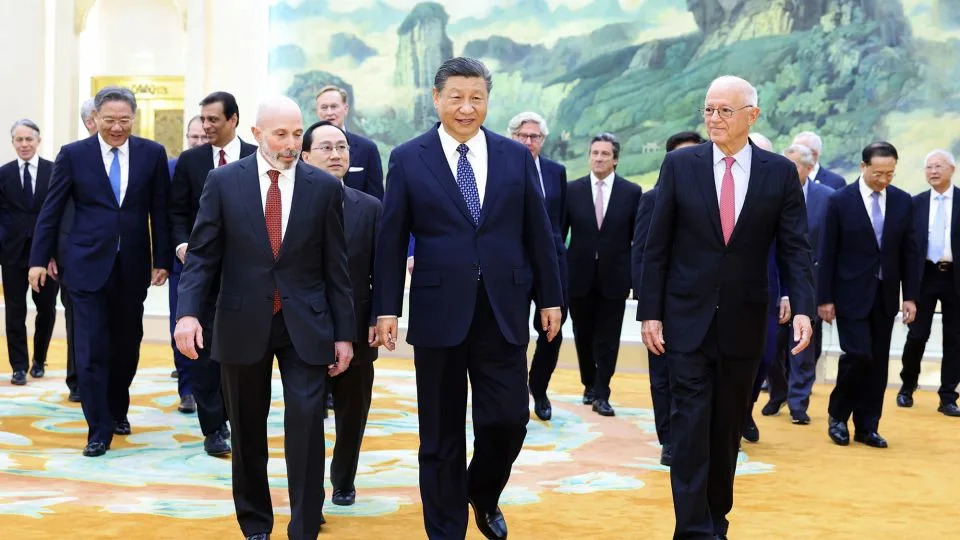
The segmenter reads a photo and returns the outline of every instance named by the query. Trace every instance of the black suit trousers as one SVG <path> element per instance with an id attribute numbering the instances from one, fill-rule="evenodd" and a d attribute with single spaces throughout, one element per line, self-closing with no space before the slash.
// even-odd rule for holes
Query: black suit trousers
<path id="1" fill-rule="evenodd" d="M 5 319 L 8 357 L 13 371 L 27 371 L 30 361 L 27 343 L 26 317 L 27 313 L 27 292 L 30 290 L 36 311 L 33 342 L 33 364 L 44 366 L 56 318 L 56 301 L 58 286 L 56 281 L 48 279 L 38 294 L 30 289 L 28 279 L 28 268 L 4 264 L 0 270 L 5 307 Z"/>
<path id="2" fill-rule="evenodd" d="M 211 358 L 211 347 L 213 340 L 213 330 L 215 314 L 215 297 L 211 297 L 202 305 L 200 321 L 203 328 L 203 339 L 206 346 L 202 349 L 197 349 L 198 356 L 196 360 L 188 360 L 191 383 L 191 390 L 197 405 L 197 416 L 203 435 L 208 436 L 218 431 L 225 425 L 227 417 L 223 394 L 221 388 L 221 364 Z"/>
<path id="3" fill-rule="evenodd" d="M 66 334 L 66 373 L 65 382 L 68 388 L 72 392 L 78 392 L 78 386 L 76 369 L 75 348 L 75 340 L 73 332 L 73 310 L 69 292 L 65 287 L 61 285 L 60 290 L 60 298 L 64 308 L 64 318 Z M 62 274 L 62 267 L 60 270 Z"/>
<path id="4" fill-rule="evenodd" d="M 542 308 L 535 299 L 535 310 L 533 316 L 533 325 L 538 335 L 534 352 L 530 367 L 528 383 L 530 392 L 534 398 L 545 398 L 549 382 L 556 367 L 563 338 L 561 329 L 552 341 L 548 341 L 546 332 L 542 328 L 540 317 L 540 312 Z M 567 308 L 562 306 L 562 322 L 565 322 L 567 315 Z"/>
<path id="5" fill-rule="evenodd" d="M 937 300 L 941 303 L 942 319 L 943 351 L 941 370 L 941 383 L 938 393 L 942 403 L 956 403 L 958 398 L 957 387 L 960 382 L 960 296 L 957 292 L 952 271 L 944 272 L 939 270 L 931 264 L 927 264 L 925 269 L 917 304 L 917 318 L 910 326 L 902 357 L 903 366 L 900 376 L 904 387 L 913 391 L 917 387 L 921 363 L 927 341 L 929 338 Z"/>
<path id="6" fill-rule="evenodd" d="M 426 532 L 429 539 L 463 539 L 466 534 L 468 514 L 468 497 L 483 511 L 494 509 L 509 478 L 512 466 L 522 447 L 529 418 L 525 345 L 514 345 L 503 338 L 482 281 L 479 285 L 471 326 L 465 341 L 458 346 L 443 348 L 415 347 L 415 356 L 420 434 L 419 464 L 420 468 L 420 488 Z M 472 392 L 472 412 L 474 436 L 474 455 L 467 467 L 464 422 L 466 410 L 468 376 Z"/>
<path id="7" fill-rule="evenodd" d="M 251 365 L 221 364 L 222 383 L 228 414 L 231 421 L 233 493 L 238 522 L 245 536 L 273 530 L 273 514 L 267 469 L 268 458 L 267 419 L 270 407 L 273 358 L 277 358 L 282 379 L 284 406 L 284 443 L 291 516 L 287 531 L 288 537 L 295 540 L 316 539 L 321 527 L 320 518 L 325 494 L 324 489 L 325 448 L 322 417 L 327 366 L 308 364 L 299 357 L 292 343 L 281 311 L 273 317 L 268 345 L 260 361 Z"/>
<path id="8" fill-rule="evenodd" d="M 616 370 L 625 306 L 625 298 L 610 299 L 604 297 L 600 291 L 599 280 L 596 276 L 588 296 L 570 298 L 570 312 L 581 380 L 585 388 L 593 388 L 596 399 L 610 399 L 610 383 Z"/>
<path id="9" fill-rule="evenodd" d="M 669 362 L 665 355 L 658 355 L 648 354 L 648 367 L 651 395 L 656 429 L 658 440 L 661 445 L 671 445 L 670 424 L 670 418 L 672 407 L 672 395 L 670 389 L 670 375 Z"/>
<path id="10" fill-rule="evenodd" d="M 334 403 L 336 438 L 330 470 L 330 479 L 334 490 L 355 490 L 355 481 L 360 451 L 371 402 L 374 373 L 374 366 L 372 361 L 358 362 L 354 361 L 345 372 L 336 377 L 328 377 L 328 383 L 331 387 Z M 354 342 L 354 352 L 363 347 L 369 349 L 369 344 Z"/>

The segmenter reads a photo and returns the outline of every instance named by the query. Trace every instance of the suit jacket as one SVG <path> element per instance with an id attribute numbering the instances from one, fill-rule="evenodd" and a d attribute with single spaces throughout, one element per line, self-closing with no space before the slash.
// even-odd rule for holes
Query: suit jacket
<path id="1" fill-rule="evenodd" d="M 597 227 L 590 175 L 570 182 L 564 222 L 564 233 L 570 232 L 570 245 L 568 251 L 569 279 L 569 293 L 571 297 L 583 297 L 589 295 L 595 279 L 599 281 L 600 291 L 604 298 L 617 299 L 627 297 L 631 288 L 631 249 L 635 227 L 635 219 L 642 191 L 639 186 L 619 176 L 614 177 L 611 194 L 601 228 Z"/>
<path id="2" fill-rule="evenodd" d="M 507 341 L 517 345 L 529 343 L 529 305 L 534 290 L 540 307 L 561 306 L 563 301 L 556 251 L 531 152 L 518 143 L 483 128 L 488 154 L 488 174 L 479 222 L 475 225 L 442 149 L 437 127 L 395 148 L 390 156 L 387 185 L 375 263 L 374 310 L 377 315 L 402 315 L 406 252 L 411 232 L 416 238 L 416 257 L 409 297 L 409 323 L 407 340 L 411 345 L 427 347 L 453 347 L 465 341 L 473 318 L 480 274 L 500 330 Z"/>
<path id="3" fill-rule="evenodd" d="M 813 274 L 813 280 L 815 291 L 819 278 L 818 274 L 821 237 L 829 198 L 833 194 L 834 189 L 821 184 L 811 182 L 807 187 L 806 209 L 807 215 L 808 238 L 810 243 L 814 269 Z"/>
<path id="4" fill-rule="evenodd" d="M 668 152 L 663 162 L 658 182 L 660 190 L 653 213 L 643 260 L 639 319 L 663 321 L 667 351 L 692 352 L 700 346 L 715 317 L 721 354 L 759 358 L 763 355 L 769 289 L 768 276 L 768 257 L 771 246 L 775 241 L 777 266 L 790 293 L 793 312 L 813 317 L 814 307 L 810 248 L 807 238 L 806 212 L 795 165 L 784 157 L 759 149 L 752 143 L 751 173 L 743 207 L 728 244 L 723 241 L 713 163 L 713 142 Z"/>
<path id="5" fill-rule="evenodd" d="M 650 222 L 659 192 L 659 186 L 656 186 L 643 194 L 639 200 L 637 212 L 635 217 L 633 241 L 631 249 L 631 280 L 635 299 L 640 300 L 643 256 L 648 234 Z"/>
<path id="6" fill-rule="evenodd" d="M 52 166 L 52 162 L 41 157 L 38 162 L 32 200 L 28 203 L 26 199 L 21 179 L 19 162 L 15 160 L 0 167 L 0 265 L 26 267 L 28 263 L 29 248 L 34 232 L 36 222 L 44 197 L 47 195 Z"/>
<path id="7" fill-rule="evenodd" d="M 343 221 L 348 260 L 348 271 L 352 288 L 356 326 L 353 363 L 375 361 L 378 355 L 378 348 L 370 347 L 367 340 L 369 327 L 376 325 L 376 319 L 372 311 L 372 302 L 374 259 L 376 234 L 381 212 L 381 202 L 374 197 L 349 187 L 345 187 L 344 192 Z"/>
<path id="8" fill-rule="evenodd" d="M 824 185 L 833 189 L 838 190 L 846 186 L 846 183 L 842 176 L 825 168 L 822 164 L 817 174 L 814 179 L 814 182 Z"/>
<path id="9" fill-rule="evenodd" d="M 917 259 L 918 275 L 922 278 L 929 242 L 931 192 L 927 190 L 922 193 L 913 197 L 913 206 L 914 218 L 913 231 L 915 242 L 917 246 Z M 958 262 L 958 255 L 960 255 L 960 201 L 960 188 L 952 186 L 953 193 L 952 212 L 951 216 L 944 216 L 950 219 L 951 227 L 950 241 L 954 262 Z M 955 289 L 960 295 L 960 265 L 954 263 L 953 270 Z"/>
<path id="10" fill-rule="evenodd" d="M 885 314 L 891 318 L 898 312 L 901 282 L 903 287 L 903 300 L 916 300 L 919 285 L 919 266 L 917 262 L 917 248 L 913 234 L 913 204 L 909 194 L 893 186 L 886 187 L 886 204 L 881 246 L 878 246 L 871 221 L 860 193 L 861 179 L 832 194 L 828 203 L 820 252 L 818 304 L 834 303 L 837 317 L 863 319 L 867 317 L 873 305 L 877 287 L 877 272 L 882 272 L 882 290 Z"/>
<path id="11" fill-rule="evenodd" d="M 177 160 L 172 177 L 170 196 L 170 215 L 172 244 L 175 249 L 179 244 L 187 243 L 197 215 L 201 194 L 209 172 L 215 168 L 212 147 L 210 142 L 182 152 Z M 258 147 L 240 140 L 240 158 L 246 157 L 254 153 Z"/>
<path id="12" fill-rule="evenodd" d="M 91 292 L 102 288 L 118 259 L 125 283 L 150 285 L 151 267 L 170 270 L 172 266 L 167 210 L 169 179 L 165 148 L 155 142 L 135 136 L 129 137 L 129 162 L 128 183 L 122 204 L 118 204 L 105 169 L 97 134 L 63 146 L 54 162 L 49 189 L 38 218 L 30 256 L 30 267 L 45 266 L 55 254 L 65 208 L 70 198 L 74 204 L 73 226 L 63 249 L 62 282 L 68 289 Z"/>
<path id="13" fill-rule="evenodd" d="M 346 132 L 347 140 L 350 147 L 350 168 L 362 168 L 362 170 L 348 173 L 344 178 L 344 184 L 348 186 L 373 196 L 379 200 L 383 198 L 384 194 L 383 173 L 381 159 L 377 146 L 372 140 L 351 132 Z"/>
<path id="14" fill-rule="evenodd" d="M 544 204 L 550 223 L 557 251 L 558 263 L 564 297 L 564 305 L 568 304 L 568 290 L 567 286 L 568 276 L 565 236 L 563 232 L 563 219 L 566 208 L 567 192 L 568 184 L 565 167 L 561 164 L 539 155 L 541 177 L 543 182 L 544 194 Z"/>
<path id="15" fill-rule="evenodd" d="M 350 279 L 347 270 L 347 249 L 343 229 L 343 188 L 336 178 L 306 163 L 298 162 L 288 222 L 278 257 L 274 259 L 266 229 L 255 154 L 210 171 L 202 193 L 196 222 L 191 233 L 186 261 L 180 280 L 177 319 L 186 316 L 198 317 L 216 274 L 220 274 L 220 286 L 213 332 L 212 357 L 220 362 L 250 365 L 260 360 L 268 346 L 272 319 L 274 290 L 279 290 L 285 323 L 295 350 L 304 362 L 315 365 L 331 364 L 334 360 L 334 341 L 354 341 L 356 335 Z"/>

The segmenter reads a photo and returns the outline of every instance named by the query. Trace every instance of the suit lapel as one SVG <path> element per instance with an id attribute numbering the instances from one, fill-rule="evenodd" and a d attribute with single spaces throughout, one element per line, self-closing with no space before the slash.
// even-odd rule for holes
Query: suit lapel
<path id="1" fill-rule="evenodd" d="M 872 221 L 860 193 L 860 182 L 863 182 L 862 177 L 855 182 L 856 189 L 851 190 L 849 195 L 857 204 L 858 209 L 856 212 L 861 216 L 861 220 L 869 230 L 874 241 L 874 245 L 880 250 L 880 245 L 877 240 L 875 235 Z M 884 231 L 886 228 L 886 222 L 884 225 Z M 887 203 L 890 203 L 888 198 Z M 887 211 L 889 209 L 889 204 L 888 205 Z"/>
<path id="2" fill-rule="evenodd" d="M 88 163 L 91 168 L 93 176 L 98 179 L 99 187 L 106 192 L 104 196 L 114 204 L 119 206 L 113 191 L 104 163 L 104 157 L 102 154 L 98 136 L 94 135 L 87 139 L 88 143 L 88 152 L 90 152 L 91 158 Z"/>
<path id="3" fill-rule="evenodd" d="M 263 201 L 260 190 L 256 158 L 243 161 L 237 180 L 238 184 L 237 189 L 244 204 L 248 217 L 247 221 L 258 244 L 263 248 L 265 253 L 272 260 L 273 255 L 268 236 L 263 208 Z"/>
<path id="4" fill-rule="evenodd" d="M 42 202 L 49 188 L 50 171 L 51 165 L 46 161 L 41 159 L 38 163 L 38 171 L 35 185 L 33 205 L 35 209 L 39 209 Z"/>
<path id="5" fill-rule="evenodd" d="M 916 238 L 919 252 L 925 259 L 928 251 L 929 230 L 930 202 L 930 192 L 926 191 L 920 195 L 918 209 L 915 216 L 915 225 L 917 233 Z"/>
<path id="6" fill-rule="evenodd" d="M 954 255 L 954 260 L 956 261 L 957 254 L 960 249 L 960 202 L 958 202 L 958 197 L 960 197 L 960 189 L 954 186 L 953 189 L 952 207 L 951 218 L 951 249 Z"/>
<path id="7" fill-rule="evenodd" d="M 442 147 L 438 132 L 434 129 L 427 133 L 427 140 L 421 143 L 422 148 L 420 155 L 422 160 L 454 204 L 472 226 L 473 220 L 462 194 L 451 171 Z"/>
<path id="8" fill-rule="evenodd" d="M 606 208 L 602 224 L 598 232 L 602 232 L 606 227 L 611 218 L 616 215 L 616 212 L 619 212 L 622 204 L 621 199 L 623 198 L 618 196 L 619 191 L 623 189 L 621 183 L 626 181 L 615 175 L 611 187 L 611 193 L 607 208 Z M 591 197 L 592 195 L 592 188 L 591 190 Z"/>
<path id="9" fill-rule="evenodd" d="M 708 142 L 700 145 L 694 154 L 699 158 L 699 162 L 695 165 L 698 172 L 701 172 L 698 179 L 698 183 L 707 211 L 708 218 L 713 226 L 716 240 L 722 244 L 723 238 L 719 212 L 719 206 L 714 174 L 714 166 L 712 158 L 712 143 Z M 680 189 L 684 188 L 681 184 Z"/>
<path id="10" fill-rule="evenodd" d="M 351 188 L 344 188 L 344 210 L 343 214 L 345 239 L 348 246 L 351 244 L 351 240 L 357 227 L 360 209 L 359 202 L 359 197 L 355 191 Z"/>
<path id="11" fill-rule="evenodd" d="M 482 201 L 480 215 L 478 221 L 478 227 L 482 225 L 493 206 L 493 204 L 500 192 L 500 185 L 505 180 L 499 170 L 499 165 L 502 161 L 503 155 L 502 140 L 493 140 L 488 132 L 485 128 L 481 128 L 486 139 L 487 149 L 487 173 L 484 197 Z"/>
<path id="12" fill-rule="evenodd" d="M 140 166 L 143 164 L 141 158 L 142 145 L 140 140 L 133 136 L 129 136 L 128 153 L 128 183 L 122 200 L 120 204 L 122 206 L 139 185 L 140 180 L 146 176 L 140 174 Z"/>
<path id="13" fill-rule="evenodd" d="M 753 146 L 752 151 L 750 176 L 749 174 L 747 185 L 747 190 L 742 208 L 739 216 L 736 220 L 733 232 L 731 233 L 730 243 L 734 242 L 738 236 L 738 232 L 748 227 L 749 225 L 748 221 L 758 209 L 757 206 L 757 200 L 761 195 L 761 191 L 767 187 L 766 178 L 768 174 L 767 159 L 761 156 L 757 147 Z M 719 206 L 718 208 L 717 215 L 719 220 Z"/>
<path id="14" fill-rule="evenodd" d="M 281 259 L 285 253 L 294 248 L 288 248 L 296 239 L 296 235 L 304 231 L 304 227 L 295 226 L 300 218 L 307 215 L 310 209 L 307 205 L 313 199 L 312 195 L 315 180 L 314 169 L 297 160 L 290 212 L 288 216 L 288 222 L 278 255 L 277 260 Z M 265 219 L 264 221 L 264 233 L 266 230 Z"/>

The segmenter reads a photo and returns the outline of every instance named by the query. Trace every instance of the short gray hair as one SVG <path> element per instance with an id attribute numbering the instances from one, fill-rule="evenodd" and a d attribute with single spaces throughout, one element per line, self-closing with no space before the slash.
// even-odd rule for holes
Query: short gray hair
<path id="1" fill-rule="evenodd" d="M 87 119 L 92 118 L 95 109 L 94 102 L 94 98 L 89 98 L 82 103 L 80 110 L 80 116 L 82 122 L 86 122 Z"/>
<path id="2" fill-rule="evenodd" d="M 11 138 L 14 137 L 14 132 L 18 126 L 24 126 L 34 131 L 37 137 L 40 138 L 40 129 L 35 122 L 29 119 L 24 118 L 16 121 L 13 124 L 10 131 L 11 135 Z"/>
<path id="3" fill-rule="evenodd" d="M 133 113 L 136 113 L 137 106 L 135 96 L 132 91 L 127 88 L 118 86 L 107 86 L 98 91 L 94 98 L 94 108 L 98 113 L 105 102 L 114 101 L 126 101 L 130 106 Z"/>
<path id="4" fill-rule="evenodd" d="M 455 57 L 443 62 L 436 72 L 434 82 L 434 89 L 438 92 L 442 91 L 449 77 L 458 76 L 470 78 L 480 77 L 484 79 L 488 94 L 492 88 L 492 76 L 490 72 L 483 62 L 472 58 L 464 57 Z"/>
<path id="5" fill-rule="evenodd" d="M 740 87 L 746 105 L 758 107 L 758 93 L 755 87 L 743 78 L 731 75 L 723 75 L 713 80 L 710 84 L 707 92 L 716 85 L 727 85 Z"/>
<path id="6" fill-rule="evenodd" d="M 942 149 L 935 149 L 927 154 L 924 160 L 924 165 L 926 165 L 927 161 L 931 158 L 938 155 L 946 159 L 951 166 L 956 167 L 956 161 L 952 153 L 946 150 Z"/>
<path id="7" fill-rule="evenodd" d="M 193 123 L 198 121 L 202 123 L 203 117 L 202 119 L 202 115 L 198 115 L 193 116 L 187 123 L 186 126 L 189 131 L 190 124 L 191 126 Z"/>
<path id="8" fill-rule="evenodd" d="M 811 150 L 808 146 L 798 143 L 793 143 L 783 151 L 783 155 L 791 159 L 795 158 L 802 164 L 811 168 L 816 165 L 816 161 Z"/>
<path id="9" fill-rule="evenodd" d="M 811 131 L 804 131 L 797 134 L 794 138 L 794 143 L 801 139 L 809 140 L 810 144 L 805 146 L 818 153 L 822 152 L 823 143 L 821 138 L 815 133 Z"/>
<path id="10" fill-rule="evenodd" d="M 599 142 L 607 142 L 611 144 L 613 149 L 613 155 L 614 159 L 619 159 L 619 155 L 621 147 L 619 140 L 615 135 L 609 132 L 601 132 L 592 138 L 590 145 L 591 149 L 594 143 Z"/>
<path id="11" fill-rule="evenodd" d="M 517 133 L 524 123 L 534 123 L 538 125 L 543 136 L 546 137 L 549 133 L 549 131 L 546 120 L 541 116 L 534 112 L 526 111 L 528 112 L 522 112 L 511 118 L 508 124 L 508 133 L 512 134 Z"/>
<path id="12" fill-rule="evenodd" d="M 757 132 L 758 133 L 750 133 L 749 137 L 753 142 L 756 146 L 764 150 L 773 151 L 773 143 L 769 138 L 762 134 Z"/>

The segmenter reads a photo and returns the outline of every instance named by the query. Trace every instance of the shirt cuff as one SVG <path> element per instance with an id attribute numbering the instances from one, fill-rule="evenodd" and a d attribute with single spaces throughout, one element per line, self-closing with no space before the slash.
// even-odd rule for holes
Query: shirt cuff
<path id="1" fill-rule="evenodd" d="M 188 243 L 182 243 L 178 245 L 177 245 L 175 249 L 175 255 L 177 255 L 182 247 L 187 247 L 188 245 Z"/>
<path id="2" fill-rule="evenodd" d="M 377 317 L 377 320 L 388 318 L 398 318 L 398 316 L 394 315 L 381 315 Z"/>

